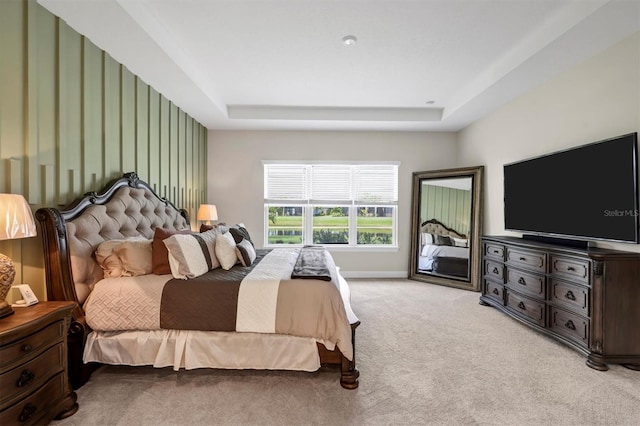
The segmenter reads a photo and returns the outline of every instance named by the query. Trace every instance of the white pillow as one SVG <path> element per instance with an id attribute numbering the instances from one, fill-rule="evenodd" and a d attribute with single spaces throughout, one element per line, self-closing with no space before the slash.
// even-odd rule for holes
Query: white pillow
<path id="1" fill-rule="evenodd" d="M 434 243 L 434 239 L 433 234 L 429 233 L 422 233 L 422 242 L 421 240 L 422 245 L 428 244 L 432 244 Z"/>
<path id="2" fill-rule="evenodd" d="M 469 247 L 468 243 L 468 239 L 457 238 L 455 237 L 451 237 L 454 243 L 454 246 L 458 247 L 462 247 L 466 248 Z"/>
<path id="3" fill-rule="evenodd" d="M 226 233 L 219 235 L 216 240 L 215 248 L 215 252 L 218 259 L 223 270 L 227 270 L 231 269 L 238 261 L 238 258 L 236 252 L 236 244 L 234 239 L 232 235 L 227 231 Z"/>
<path id="4" fill-rule="evenodd" d="M 174 278 L 185 279 L 194 278 L 220 266 L 220 263 L 215 253 L 216 241 L 219 235 L 217 230 L 212 230 L 201 233 L 187 234 L 175 234 L 163 240 L 168 252 L 168 258 L 171 271 Z"/>

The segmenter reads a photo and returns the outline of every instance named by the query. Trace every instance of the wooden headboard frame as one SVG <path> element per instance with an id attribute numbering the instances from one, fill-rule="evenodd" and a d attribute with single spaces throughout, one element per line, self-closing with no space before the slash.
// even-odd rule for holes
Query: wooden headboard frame
<path id="1" fill-rule="evenodd" d="M 74 301 L 78 304 L 73 313 L 74 319 L 84 318 L 84 312 L 80 305 L 73 276 L 70 248 L 67 232 L 67 222 L 77 219 L 91 206 L 107 204 L 116 194 L 123 187 L 142 189 L 149 192 L 146 196 L 158 201 L 167 208 L 174 210 L 185 219 L 187 226 L 189 222 L 187 210 L 177 208 L 167 199 L 159 197 L 146 182 L 140 180 L 135 172 L 130 172 L 110 182 L 99 192 L 88 192 L 61 210 L 54 208 L 41 208 L 36 211 L 36 218 L 40 224 L 44 251 L 47 296 L 47 300 L 68 301 Z M 150 223 L 154 223 L 152 217 Z"/>
<path id="2" fill-rule="evenodd" d="M 464 239 L 468 238 L 464 235 L 455 230 L 445 225 L 441 222 L 434 218 L 421 223 L 421 227 L 420 225 L 421 232 L 425 232 L 423 228 L 427 225 L 431 225 L 435 228 L 436 232 L 432 232 L 439 235 L 452 236 L 458 238 Z"/>

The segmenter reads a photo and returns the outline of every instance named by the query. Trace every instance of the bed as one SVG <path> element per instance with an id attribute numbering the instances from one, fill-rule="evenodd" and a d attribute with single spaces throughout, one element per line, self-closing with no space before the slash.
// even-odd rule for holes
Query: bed
<path id="1" fill-rule="evenodd" d="M 420 247 L 418 263 L 418 270 L 421 272 L 426 272 L 434 274 L 465 278 L 469 278 L 469 243 L 467 237 L 463 234 L 447 226 L 436 219 L 431 219 L 422 223 L 420 229 Z"/>
<path id="2" fill-rule="evenodd" d="M 68 336 L 70 384 L 76 389 L 86 382 L 95 368 L 103 364 L 152 365 L 159 368 L 188 369 L 207 368 L 315 371 L 323 365 L 339 365 L 341 387 L 354 390 L 359 385 L 355 354 L 355 331 L 360 322 L 351 309 L 349 287 L 328 251 L 318 246 L 270 249 L 256 249 L 243 225 L 220 225 L 197 232 L 191 231 L 187 212 L 158 196 L 133 171 L 109 183 L 103 190 L 86 194 L 63 209 L 41 208 L 36 213 L 43 239 L 48 300 L 64 300 L 77 302 Z"/>

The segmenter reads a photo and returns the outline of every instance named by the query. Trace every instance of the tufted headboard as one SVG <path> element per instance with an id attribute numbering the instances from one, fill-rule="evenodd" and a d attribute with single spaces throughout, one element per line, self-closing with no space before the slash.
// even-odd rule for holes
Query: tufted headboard
<path id="1" fill-rule="evenodd" d="M 420 231 L 422 233 L 429 233 L 434 234 L 454 237 L 464 239 L 468 238 L 465 235 L 460 233 L 453 229 L 448 227 L 441 222 L 434 218 L 426 221 L 421 224 Z"/>
<path id="2" fill-rule="evenodd" d="M 84 315 L 81 306 L 95 283 L 103 277 L 102 270 L 95 260 L 94 253 L 98 245 L 106 240 L 142 236 L 148 239 L 153 238 L 155 228 L 189 229 L 189 219 L 186 211 L 177 208 L 167 200 L 157 196 L 146 182 L 141 181 L 135 173 L 131 172 L 111 182 L 99 193 L 93 192 L 88 193 L 61 210 L 53 208 L 42 208 L 36 211 L 36 217 L 41 227 L 44 250 L 48 300 L 67 300 L 76 301 L 79 305 L 76 313 L 79 317 Z"/>

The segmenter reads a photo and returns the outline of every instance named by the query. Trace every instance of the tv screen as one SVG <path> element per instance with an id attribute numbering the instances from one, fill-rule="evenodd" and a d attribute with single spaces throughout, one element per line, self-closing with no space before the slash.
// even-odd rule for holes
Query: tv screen
<path id="1" fill-rule="evenodd" d="M 622 136 L 535 158 L 504 165 L 504 212 L 506 229 L 528 233 L 581 240 L 601 240 L 636 243 L 640 243 L 639 229 L 638 160 L 637 132 Z"/>

